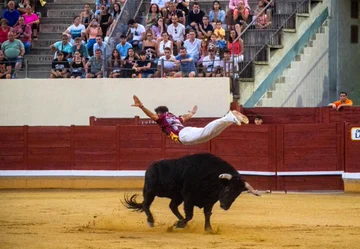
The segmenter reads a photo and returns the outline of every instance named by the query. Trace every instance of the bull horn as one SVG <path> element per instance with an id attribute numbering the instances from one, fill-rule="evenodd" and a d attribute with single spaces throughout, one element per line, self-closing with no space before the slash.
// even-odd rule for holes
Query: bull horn
<path id="1" fill-rule="evenodd" d="M 219 177 L 219 179 L 224 179 L 231 180 L 232 179 L 232 175 L 225 173 L 224 174 L 220 174 Z"/>
<path id="2" fill-rule="evenodd" d="M 257 190 L 254 189 L 249 183 L 245 182 L 245 188 L 252 194 L 256 196 L 260 196 L 260 195 Z"/>

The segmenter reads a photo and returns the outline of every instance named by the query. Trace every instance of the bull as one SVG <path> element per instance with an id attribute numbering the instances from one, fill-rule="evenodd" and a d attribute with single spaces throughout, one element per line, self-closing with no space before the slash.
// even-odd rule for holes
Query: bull
<path id="1" fill-rule="evenodd" d="M 241 179 L 240 174 L 228 163 L 220 158 L 208 153 L 184 156 L 178 159 L 174 159 L 162 160 L 152 163 L 146 171 L 145 176 L 145 182 L 143 190 L 143 203 L 136 202 L 137 195 L 125 196 L 123 204 L 129 209 L 146 213 L 148 225 L 154 227 L 154 219 L 150 210 L 150 206 L 156 196 L 161 197 L 166 197 L 171 199 L 169 207 L 178 220 L 174 225 L 177 228 L 184 228 L 193 217 L 193 210 L 195 206 L 203 209 L 205 217 L 205 231 L 212 232 L 210 220 L 214 204 L 219 200 L 221 209 L 228 210 L 237 197 L 244 191 L 248 191 L 255 195 L 259 195 L 248 183 Z M 185 219 L 179 211 L 178 206 L 184 202 Z"/>

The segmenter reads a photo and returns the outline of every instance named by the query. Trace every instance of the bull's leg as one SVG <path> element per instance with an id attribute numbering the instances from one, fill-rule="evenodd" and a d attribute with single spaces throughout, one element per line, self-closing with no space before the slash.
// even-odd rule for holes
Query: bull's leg
<path id="1" fill-rule="evenodd" d="M 180 220 L 184 220 L 184 218 L 181 214 L 178 209 L 178 206 L 184 201 L 180 198 L 173 198 L 170 203 L 169 206 L 169 207 L 175 216 Z"/>
<path id="2" fill-rule="evenodd" d="M 210 218 L 212 214 L 212 207 L 214 206 L 208 206 L 204 207 L 205 223 L 205 231 L 210 232 L 212 232 L 212 226 L 211 228 Z"/>
<path id="3" fill-rule="evenodd" d="M 148 224 L 150 227 L 154 227 L 154 219 L 152 213 L 150 211 L 150 206 L 152 203 L 155 197 L 155 195 L 151 193 L 147 192 L 149 193 L 144 194 L 143 209 L 145 213 L 147 216 L 147 220 Z"/>
<path id="4" fill-rule="evenodd" d="M 186 201 L 184 202 L 185 218 L 184 220 L 180 220 L 176 223 L 176 227 L 179 228 L 183 228 L 187 225 L 188 221 L 189 221 L 193 218 L 193 214 L 194 204 L 193 206 L 192 202 Z"/>

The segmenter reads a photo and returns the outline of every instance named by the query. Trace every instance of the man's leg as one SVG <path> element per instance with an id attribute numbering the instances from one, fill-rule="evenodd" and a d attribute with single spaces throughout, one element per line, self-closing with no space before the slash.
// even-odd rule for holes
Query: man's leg
<path id="1" fill-rule="evenodd" d="M 236 111 L 230 111 L 228 114 L 221 118 L 215 120 L 206 125 L 204 128 L 186 127 L 181 130 L 179 134 L 179 140 L 185 145 L 189 145 L 203 143 L 208 141 L 219 135 L 221 132 L 232 124 L 241 125 L 241 121 L 242 122 L 247 124 L 249 122 L 246 116 Z"/>

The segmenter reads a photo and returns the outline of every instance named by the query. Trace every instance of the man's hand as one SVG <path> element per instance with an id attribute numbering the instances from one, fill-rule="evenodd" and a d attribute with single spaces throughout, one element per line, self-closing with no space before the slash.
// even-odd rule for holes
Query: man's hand
<path id="1" fill-rule="evenodd" d="M 134 104 L 131 106 L 136 107 L 142 107 L 143 106 L 141 102 L 138 97 L 134 95 L 133 97 L 134 101 Z"/>

